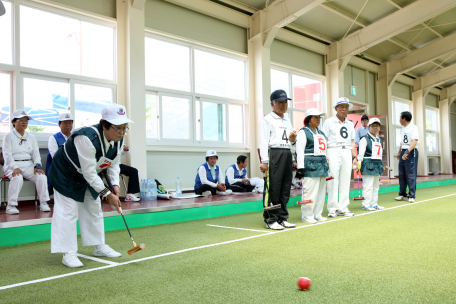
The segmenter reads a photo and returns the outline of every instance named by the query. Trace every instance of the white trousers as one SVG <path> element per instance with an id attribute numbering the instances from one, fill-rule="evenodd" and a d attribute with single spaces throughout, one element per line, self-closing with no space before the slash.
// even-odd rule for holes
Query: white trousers
<path id="1" fill-rule="evenodd" d="M 77 252 L 78 247 L 77 240 L 77 221 L 78 219 L 82 242 L 82 246 L 99 245 L 105 244 L 104 225 L 103 215 L 101 207 L 101 202 L 100 198 L 94 199 L 87 189 L 85 196 L 84 203 L 78 202 L 61 194 L 54 189 L 54 211 L 51 228 L 51 253 L 58 253 Z"/>
<path id="2" fill-rule="evenodd" d="M 328 182 L 328 200 L 327 207 L 329 212 L 334 212 L 337 210 L 344 213 L 349 211 L 348 206 L 350 203 L 349 196 L 351 172 L 352 168 L 352 158 L 351 149 L 343 149 L 339 147 L 337 148 L 327 148 L 327 157 L 329 161 L 329 166 L 331 174 L 334 178 Z"/>
<path id="3" fill-rule="evenodd" d="M 326 184 L 326 177 L 305 177 L 303 180 L 303 185 L 304 195 L 303 200 L 311 199 L 312 203 L 305 204 L 301 205 L 302 216 L 302 220 L 305 221 L 305 220 L 318 219 L 322 217 L 321 214 L 323 210 L 325 200 Z"/>
<path id="4" fill-rule="evenodd" d="M 12 176 L 13 170 L 8 170 L 4 173 L 10 180 L 8 191 L 8 205 L 13 206 L 18 206 L 18 197 L 21 189 L 23 185 L 24 178 L 35 183 L 37 192 L 40 202 L 45 202 L 49 201 L 49 196 L 47 186 L 47 179 L 46 175 L 42 174 L 34 174 L 34 166 L 31 161 L 27 162 L 16 162 L 23 175 Z"/>
<path id="5" fill-rule="evenodd" d="M 363 206 L 376 206 L 378 203 L 379 181 L 379 177 L 377 174 L 376 176 L 372 175 L 364 175 L 362 176 L 363 184 L 363 194 L 364 198 L 363 203 L 362 201 Z"/>

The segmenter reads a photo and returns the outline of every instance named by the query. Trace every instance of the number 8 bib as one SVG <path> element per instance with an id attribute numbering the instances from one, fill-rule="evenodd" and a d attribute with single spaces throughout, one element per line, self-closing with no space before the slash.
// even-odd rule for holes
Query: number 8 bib
<path id="1" fill-rule="evenodd" d="M 314 155 L 317 156 L 326 155 L 326 140 L 324 136 L 320 134 L 315 134 L 313 135 L 314 143 Z"/>

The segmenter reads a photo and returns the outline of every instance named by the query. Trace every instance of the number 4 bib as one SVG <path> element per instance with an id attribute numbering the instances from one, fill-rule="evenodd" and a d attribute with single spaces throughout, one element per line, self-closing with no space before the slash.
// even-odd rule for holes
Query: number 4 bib
<path id="1" fill-rule="evenodd" d="M 314 155 L 317 156 L 326 155 L 326 140 L 324 136 L 320 134 L 313 134 L 314 144 Z"/>
<path id="2" fill-rule="evenodd" d="M 290 148 L 291 146 L 290 142 L 289 141 L 289 131 L 286 127 L 278 125 L 276 125 L 275 128 L 276 134 L 275 139 L 276 137 L 276 147 Z"/>

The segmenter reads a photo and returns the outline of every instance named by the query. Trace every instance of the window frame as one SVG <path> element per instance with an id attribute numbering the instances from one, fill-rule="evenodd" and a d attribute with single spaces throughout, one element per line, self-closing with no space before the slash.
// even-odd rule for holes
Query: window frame
<path id="1" fill-rule="evenodd" d="M 157 100 L 159 113 L 157 118 L 158 138 L 146 138 L 146 145 L 187 146 L 199 147 L 238 148 L 248 148 L 248 138 L 247 134 L 249 126 L 248 121 L 249 78 L 249 73 L 248 56 L 215 49 L 195 43 L 153 33 L 145 29 L 144 39 L 148 38 L 187 47 L 189 48 L 190 80 L 190 91 L 183 91 L 153 86 L 145 84 L 145 95 L 157 94 L 160 96 Z M 198 93 L 195 90 L 195 60 L 194 51 L 197 50 L 232 59 L 239 60 L 244 62 L 244 92 L 245 100 L 236 99 Z M 191 140 L 186 140 L 164 139 L 162 135 L 163 125 L 162 116 L 162 95 L 171 95 L 191 97 L 191 115 L 190 119 L 191 123 Z M 202 101 L 226 105 L 225 117 L 226 121 L 226 141 L 215 141 L 203 140 L 203 128 Z M 243 144 L 229 142 L 229 105 L 242 105 L 243 121 L 242 132 Z M 200 111 L 197 116 L 197 103 L 200 104 Z M 198 126 L 199 124 L 199 140 L 197 134 Z M 198 122 L 198 115 L 200 120 Z"/>
<path id="2" fill-rule="evenodd" d="M 409 111 L 412 112 L 412 101 L 397 97 L 393 96 L 392 96 L 391 100 L 393 104 L 392 105 L 392 114 L 393 118 L 391 123 L 393 127 L 394 130 L 393 135 L 394 136 L 393 143 L 393 149 L 394 153 L 398 153 L 399 149 L 396 142 L 397 138 L 396 137 L 396 130 L 400 130 L 402 129 L 402 125 L 397 125 L 396 122 L 396 115 L 401 113 L 396 113 L 395 103 L 397 102 L 401 103 L 406 104 L 409 106 Z"/>
<path id="3" fill-rule="evenodd" d="M 10 79 L 10 92 L 9 109 L 10 109 L 9 114 L 10 121 L 9 130 L 12 130 L 11 117 L 12 116 L 14 103 L 13 104 L 14 94 L 13 77 L 13 73 L 9 71 L 0 69 L 0 74 L 2 74 L 9 75 Z M 5 133 L 0 133 L 1 134 L 7 134 Z"/>
<path id="4" fill-rule="evenodd" d="M 188 95 L 171 93 L 163 92 L 159 92 L 158 95 L 159 99 L 158 100 L 159 105 L 158 108 L 158 117 L 160 118 L 159 126 L 160 126 L 158 135 L 160 139 L 159 141 L 167 144 L 175 142 L 186 143 L 190 143 L 194 142 L 195 137 L 193 123 L 194 119 L 194 115 L 190 115 L 194 112 L 194 103 L 193 96 Z M 185 99 L 189 99 L 189 114 L 190 112 L 189 121 L 189 139 L 174 139 L 164 138 L 163 133 L 163 128 L 164 130 L 163 123 L 164 119 L 161 119 L 163 116 L 163 96 L 168 97 L 172 97 Z"/>
<path id="5" fill-rule="evenodd" d="M 425 135 L 426 147 L 427 155 L 430 156 L 440 156 L 440 124 L 439 109 L 435 107 L 429 106 L 425 106 L 425 122 L 426 120 L 426 110 L 430 110 L 435 111 L 437 120 L 436 127 L 437 125 L 437 130 L 432 130 L 425 128 Z M 430 152 L 428 149 L 427 140 L 426 138 L 428 133 L 433 134 L 436 136 L 437 142 L 437 151 L 435 152 Z"/>

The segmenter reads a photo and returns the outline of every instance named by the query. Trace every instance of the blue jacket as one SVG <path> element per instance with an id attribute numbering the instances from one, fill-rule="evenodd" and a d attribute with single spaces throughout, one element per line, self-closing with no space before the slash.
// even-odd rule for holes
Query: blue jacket
<path id="1" fill-rule="evenodd" d="M 50 168 L 52 163 L 52 157 L 50 153 L 48 153 L 47 158 L 46 167 L 46 171 L 45 171 L 47 178 L 49 196 L 53 194 L 53 187 L 51 186 L 48 174 Z M 59 132 L 53 135 L 57 143 L 58 147 L 62 146 L 66 141 L 65 137 L 63 135 L 61 132 Z"/>
<path id="2" fill-rule="evenodd" d="M 229 167 L 232 167 L 234 170 L 234 179 L 244 179 L 246 175 L 247 172 L 245 168 L 242 169 L 242 175 L 239 174 L 239 172 L 236 167 L 236 164 L 234 164 Z M 226 172 L 225 173 L 225 183 L 226 185 L 230 185 L 229 181 L 228 183 L 228 178 Z"/>
<path id="3" fill-rule="evenodd" d="M 216 184 L 218 183 L 219 173 L 219 166 L 216 165 L 215 172 L 215 176 L 216 174 L 215 181 L 212 175 L 211 171 L 207 163 L 205 163 L 200 166 L 200 167 L 203 166 L 206 170 L 207 179 L 211 182 L 215 183 Z M 194 190 L 198 189 L 202 184 L 198 171 L 199 171 L 199 167 L 197 170 L 197 174 L 195 179 L 195 183 Z"/>

